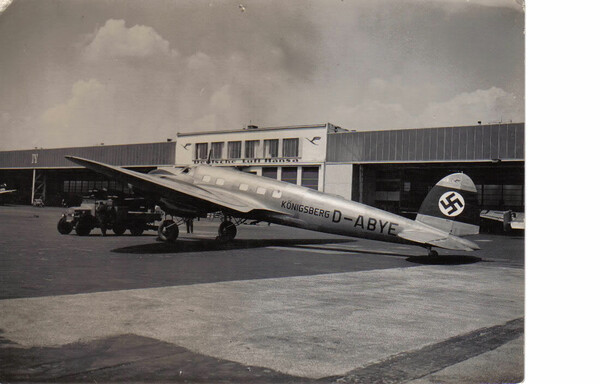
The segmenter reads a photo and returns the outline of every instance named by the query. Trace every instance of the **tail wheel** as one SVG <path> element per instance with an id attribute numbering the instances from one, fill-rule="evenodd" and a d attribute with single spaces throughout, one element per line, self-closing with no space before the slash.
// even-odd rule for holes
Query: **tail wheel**
<path id="1" fill-rule="evenodd" d="M 73 225 L 70 221 L 69 223 L 66 218 L 62 217 L 59 221 L 57 225 L 57 228 L 60 234 L 66 235 L 69 234 L 72 230 L 73 229 Z"/>
<path id="2" fill-rule="evenodd" d="M 172 220 L 165 220 L 159 225 L 158 232 L 158 236 L 160 240 L 164 241 L 173 242 L 177 239 L 179 232 L 178 225 Z"/>
<path id="3" fill-rule="evenodd" d="M 225 221 L 220 224 L 218 231 L 218 237 L 217 239 L 224 241 L 230 241 L 234 239 L 237 233 L 237 230 L 236 225 L 229 221 Z"/>

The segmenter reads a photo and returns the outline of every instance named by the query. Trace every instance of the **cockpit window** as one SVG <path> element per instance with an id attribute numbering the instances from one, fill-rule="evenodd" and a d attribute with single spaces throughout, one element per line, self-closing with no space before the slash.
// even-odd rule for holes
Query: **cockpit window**
<path id="1" fill-rule="evenodd" d="M 188 174 L 190 171 L 190 167 L 186 167 L 180 172 L 183 174 Z"/>

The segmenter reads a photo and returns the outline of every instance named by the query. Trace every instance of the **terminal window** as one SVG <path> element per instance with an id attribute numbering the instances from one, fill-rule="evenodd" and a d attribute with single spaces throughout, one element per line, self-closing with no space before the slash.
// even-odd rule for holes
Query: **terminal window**
<path id="1" fill-rule="evenodd" d="M 211 144 L 212 158 L 215 159 L 222 159 L 223 145 L 225 143 L 221 142 L 213 142 Z"/>
<path id="2" fill-rule="evenodd" d="M 228 158 L 231 159 L 237 159 L 241 158 L 241 141 L 231 141 L 233 142 L 228 142 Z"/>
<path id="3" fill-rule="evenodd" d="M 268 140 L 264 140 L 264 157 L 267 158 L 273 158 L 278 157 L 278 146 L 279 140 L 277 139 L 272 139 Z"/>
<path id="4" fill-rule="evenodd" d="M 298 153 L 299 139 L 297 138 L 293 138 L 291 139 L 283 139 L 283 157 L 298 157 Z"/>
<path id="5" fill-rule="evenodd" d="M 297 167 L 283 167 L 282 170 L 281 181 L 283 181 L 294 184 L 297 184 L 297 177 L 298 171 Z"/>
<path id="6" fill-rule="evenodd" d="M 245 141 L 245 158 L 251 159 L 256 158 L 260 141 L 258 140 L 248 140 L 250 141 Z"/>
<path id="7" fill-rule="evenodd" d="M 64 180 L 63 183 L 63 188 L 62 192 L 83 195 L 87 194 L 94 190 L 98 190 L 105 189 L 110 192 L 128 192 L 128 187 L 118 182 L 113 181 L 93 180 Z"/>
<path id="8" fill-rule="evenodd" d="M 302 174 L 301 185 L 313 189 L 318 190 L 319 174 L 319 167 L 302 167 Z"/>
<path id="9" fill-rule="evenodd" d="M 506 209 L 521 210 L 524 205 L 524 190 L 523 185 L 501 184 L 485 184 L 481 185 L 477 185 L 478 198 L 478 202 L 481 207 L 485 209 Z"/>
<path id="10" fill-rule="evenodd" d="M 263 168 L 262 175 L 264 177 L 275 179 L 277 179 L 277 167 L 273 167 L 271 168 Z"/>
<path id="11" fill-rule="evenodd" d="M 196 146 L 196 159 L 207 159 L 208 157 L 208 143 L 197 143 Z"/>

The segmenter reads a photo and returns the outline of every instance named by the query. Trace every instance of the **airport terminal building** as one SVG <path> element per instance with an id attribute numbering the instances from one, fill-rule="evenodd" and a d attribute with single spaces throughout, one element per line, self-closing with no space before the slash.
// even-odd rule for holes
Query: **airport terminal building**
<path id="1" fill-rule="evenodd" d="M 64 201 L 70 202 L 94 189 L 104 188 L 108 190 L 127 194 L 132 192 L 129 187 L 78 166 L 65 159 L 64 155 L 74 155 L 144 172 L 165 166 L 209 163 L 213 166 L 235 167 L 241 170 L 338 195 L 397 213 L 416 212 L 428 191 L 440 179 L 449 173 L 464 172 L 472 178 L 478 188 L 479 202 L 484 209 L 524 211 L 524 123 L 513 123 L 450 127 L 371 131 L 350 131 L 326 122 L 326 124 L 273 127 L 248 126 L 244 129 L 207 132 L 178 133 L 176 138 L 166 142 L 154 143 L 49 149 L 35 149 L 0 152 L 0 182 L 19 191 L 12 198 L 14 203 L 30 204 L 35 199 L 42 199 L 46 205 L 59 205 Z"/>

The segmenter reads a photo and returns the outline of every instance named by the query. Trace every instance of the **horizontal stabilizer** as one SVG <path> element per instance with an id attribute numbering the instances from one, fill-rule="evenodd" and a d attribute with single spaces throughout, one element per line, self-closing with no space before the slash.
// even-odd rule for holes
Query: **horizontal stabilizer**
<path id="1" fill-rule="evenodd" d="M 478 245 L 466 239 L 451 235 L 438 232 L 418 230 L 405 230 L 398 234 L 399 237 L 411 241 L 423 244 L 428 244 L 436 247 L 453 250 L 473 251 L 481 248 Z"/>

